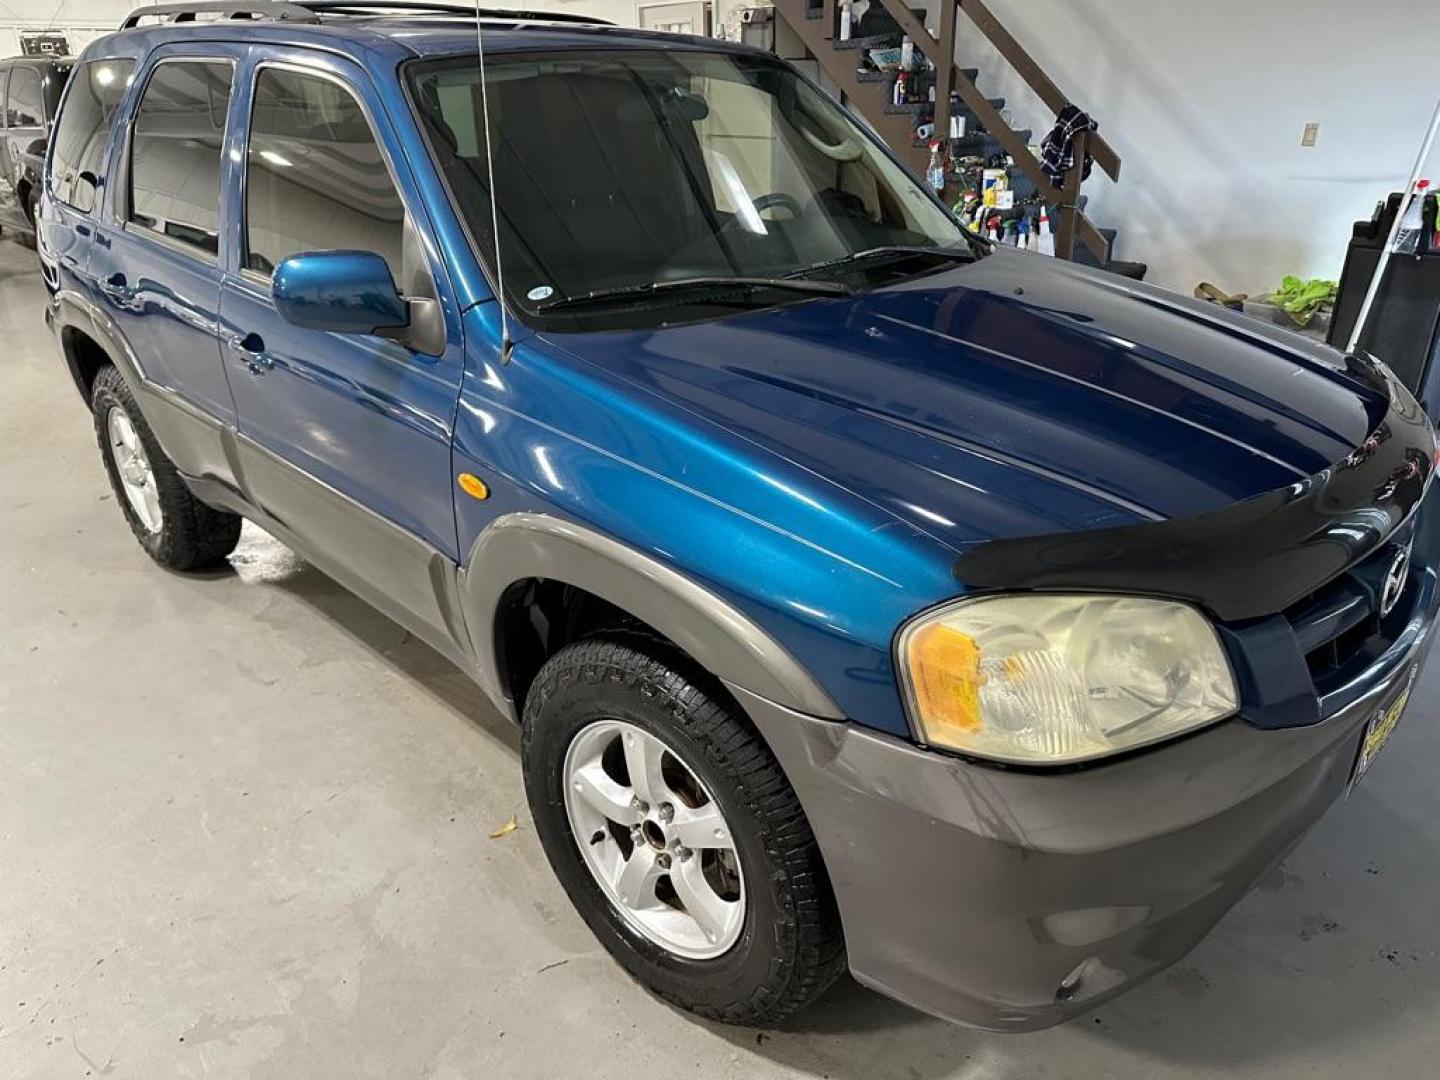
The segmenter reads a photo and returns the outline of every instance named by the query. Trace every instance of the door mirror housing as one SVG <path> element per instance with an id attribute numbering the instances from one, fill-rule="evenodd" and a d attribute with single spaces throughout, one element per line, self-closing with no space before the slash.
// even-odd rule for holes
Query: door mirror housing
<path id="1" fill-rule="evenodd" d="M 295 254 L 282 261 L 272 275 L 272 298 L 279 315 L 295 326 L 338 333 L 396 335 L 392 332 L 410 326 L 410 306 L 399 292 L 386 261 L 376 253 L 361 251 L 322 251 Z"/>

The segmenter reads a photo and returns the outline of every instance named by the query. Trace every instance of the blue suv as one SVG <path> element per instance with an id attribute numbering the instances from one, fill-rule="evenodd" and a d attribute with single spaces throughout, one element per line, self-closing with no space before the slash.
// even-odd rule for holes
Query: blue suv
<path id="1" fill-rule="evenodd" d="M 788 64 L 747 48 L 545 15 L 355 2 L 203 4 L 142 10 L 76 64 L 50 145 L 39 225 L 50 322 L 93 423 L 121 513 L 149 555 L 177 572 L 223 560 L 248 517 L 434 646 L 521 726 L 527 798 L 549 861 L 581 915 L 617 961 L 668 1001 L 721 1021 L 769 1023 L 811 1001 L 842 971 L 919 1009 L 993 1029 L 1043 1028 L 1089 1007 L 1182 956 L 1366 769 L 1400 717 L 1436 619 L 1435 433 L 1415 399 L 1378 360 L 1340 354 L 1165 292 L 976 239 L 854 118 Z"/>

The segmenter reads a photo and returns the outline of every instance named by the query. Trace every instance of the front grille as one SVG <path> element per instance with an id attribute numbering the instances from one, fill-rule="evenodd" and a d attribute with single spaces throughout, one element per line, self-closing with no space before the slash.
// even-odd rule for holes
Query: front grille
<path id="1" fill-rule="evenodd" d="M 1404 627 L 1413 606 L 1418 586 L 1417 568 L 1411 564 L 1398 602 L 1386 618 L 1380 615 L 1381 597 L 1385 579 L 1393 564 L 1397 550 L 1412 540 L 1413 528 L 1407 527 L 1362 561 L 1286 610 L 1284 614 L 1294 630 L 1319 697 L 1323 698 L 1348 683 L 1380 657 Z"/>

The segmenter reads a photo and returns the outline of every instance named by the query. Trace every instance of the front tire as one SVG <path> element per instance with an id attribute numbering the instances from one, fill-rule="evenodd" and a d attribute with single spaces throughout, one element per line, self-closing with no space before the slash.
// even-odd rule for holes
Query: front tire
<path id="1" fill-rule="evenodd" d="M 101 455 L 115 495 L 116 501 L 141 546 L 161 565 L 179 572 L 201 568 L 225 559 L 238 543 L 242 522 L 239 516 L 214 509 L 196 499 L 156 440 L 128 385 L 115 367 L 107 364 L 97 373 L 92 388 L 91 405 Z"/>
<path id="2" fill-rule="evenodd" d="M 662 643 L 637 635 L 585 639 L 561 650 L 544 665 L 525 699 L 522 751 L 528 800 L 547 858 L 580 914 L 616 961 L 663 999 L 710 1019 L 741 1024 L 772 1024 L 814 1000 L 844 968 L 843 938 L 820 853 L 800 805 L 769 749 L 718 683 Z"/>

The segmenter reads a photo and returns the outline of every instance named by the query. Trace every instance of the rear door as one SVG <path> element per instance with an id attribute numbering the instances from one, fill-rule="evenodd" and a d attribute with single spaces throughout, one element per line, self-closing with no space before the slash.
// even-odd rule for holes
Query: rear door
<path id="1" fill-rule="evenodd" d="M 228 367 L 239 416 L 241 458 L 249 491 L 269 515 L 290 527 L 318 564 L 399 617 L 445 630 L 432 575 L 436 556 L 458 562 L 451 468 L 451 440 L 463 369 L 463 347 L 458 310 L 405 154 L 419 140 L 407 115 L 409 144 L 400 137 L 367 73 L 339 57 L 301 50 L 257 48 L 243 158 L 241 231 L 237 263 L 226 274 L 221 299 Z M 396 340 L 365 334 L 340 334 L 297 327 L 279 317 L 271 298 L 271 273 L 285 258 L 298 252 L 349 249 L 382 254 L 402 294 L 439 300 L 445 316 L 446 342 L 441 355 L 425 355 Z"/>
<path id="2" fill-rule="evenodd" d="M 206 43 L 202 51 L 159 50 L 139 76 L 139 88 L 124 118 L 128 137 L 89 265 L 103 309 L 122 334 L 141 367 L 144 378 L 222 422 L 233 425 L 235 412 L 218 345 L 218 321 L 223 153 L 236 70 L 245 48 Z M 167 447 L 183 472 L 206 472 L 211 462 L 183 460 L 183 447 Z"/>

